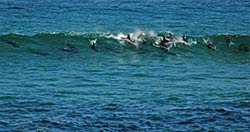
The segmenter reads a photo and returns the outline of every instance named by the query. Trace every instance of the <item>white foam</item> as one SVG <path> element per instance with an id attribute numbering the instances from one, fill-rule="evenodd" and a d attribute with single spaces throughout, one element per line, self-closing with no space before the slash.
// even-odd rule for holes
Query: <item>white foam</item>
<path id="1" fill-rule="evenodd" d="M 92 45 L 96 44 L 97 40 L 97 38 L 93 40 L 89 40 L 91 44 Z"/>

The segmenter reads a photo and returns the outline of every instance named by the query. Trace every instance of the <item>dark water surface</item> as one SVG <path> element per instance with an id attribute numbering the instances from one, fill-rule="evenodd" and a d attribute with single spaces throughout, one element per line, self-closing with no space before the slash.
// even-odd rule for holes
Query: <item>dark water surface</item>
<path id="1" fill-rule="evenodd" d="M 250 4 L 248 0 L 232 0 L 216 1 L 210 0 L 206 1 L 190 0 L 181 1 L 173 0 L 166 1 L 162 0 L 125 0 L 119 1 L 109 0 L 75 0 L 71 1 L 61 0 L 53 0 L 34 1 L 2 0 L 0 4 L 0 125 L 0 131 L 105 131 L 193 131 L 250 131 L 250 27 L 249 23 L 250 9 Z M 168 52 L 161 48 L 151 45 L 152 38 L 170 34 L 167 32 L 172 32 L 176 41 L 180 42 L 181 34 L 186 33 L 191 47 L 179 44 Z M 130 32 L 136 42 L 137 47 L 120 40 L 119 35 L 124 35 Z M 217 47 L 216 51 L 207 48 L 206 43 L 209 39 Z M 91 48 L 90 40 L 97 39 L 97 49 Z M 143 34 L 147 43 L 141 42 L 135 34 Z M 229 37 L 233 38 L 230 47 L 226 41 Z M 66 43 L 69 43 L 75 47 L 70 48 Z"/>
<path id="2" fill-rule="evenodd" d="M 45 32 L 125 32 L 131 32 L 138 29 L 161 32 L 170 31 L 177 33 L 186 33 L 192 35 L 212 35 L 224 33 L 235 34 L 249 34 L 250 24 L 250 4 L 249 0 L 202 0 L 187 0 L 183 1 L 173 0 L 122 0 L 118 1 L 112 0 L 74 0 L 70 1 L 64 0 L 27 0 L 23 1 L 15 0 L 2 0 L 0 3 L 0 24 L 1 33 L 14 33 L 31 34 Z"/>

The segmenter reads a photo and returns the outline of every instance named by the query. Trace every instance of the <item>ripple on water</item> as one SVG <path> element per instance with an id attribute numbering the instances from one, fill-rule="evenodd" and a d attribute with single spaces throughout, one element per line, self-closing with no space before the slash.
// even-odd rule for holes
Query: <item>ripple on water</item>
<path id="1" fill-rule="evenodd" d="M 243 118 L 248 114 L 237 111 L 230 110 L 222 108 L 184 108 L 182 109 L 175 109 L 168 111 L 172 113 L 173 114 L 174 113 L 179 119 L 175 120 L 178 125 L 186 125 L 184 126 L 190 125 L 199 124 L 206 129 L 208 129 L 209 126 L 218 126 L 223 127 L 223 124 L 237 124 L 240 126 L 238 127 L 243 127 L 248 124 L 249 124 L 249 119 Z"/>

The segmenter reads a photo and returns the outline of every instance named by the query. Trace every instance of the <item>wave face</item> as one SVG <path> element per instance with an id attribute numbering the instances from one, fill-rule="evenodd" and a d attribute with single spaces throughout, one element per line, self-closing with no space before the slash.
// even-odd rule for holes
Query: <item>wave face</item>
<path id="1" fill-rule="evenodd" d="M 50 58 L 50 57 L 59 58 L 66 55 L 85 56 L 91 56 L 95 54 L 100 54 L 108 56 L 108 55 L 112 56 L 113 54 L 118 55 L 124 55 L 132 53 L 143 56 L 159 56 L 164 57 L 169 56 L 198 58 L 211 59 L 211 57 L 216 58 L 216 60 L 235 62 L 249 63 L 250 41 L 250 36 L 242 35 L 217 35 L 198 37 L 186 36 L 187 42 L 184 41 L 182 35 L 172 35 L 172 45 L 167 49 L 159 44 L 163 36 L 168 36 L 173 33 L 165 33 L 143 32 L 139 31 L 128 34 L 131 36 L 131 41 L 127 39 L 127 35 L 122 33 L 115 34 L 93 33 L 70 33 L 38 34 L 31 36 L 14 34 L 0 35 L 1 39 L 0 43 L 1 49 L 1 53 L 5 54 L 7 52 L 14 52 L 17 54 L 24 54 L 38 55 Z M 206 44 L 210 42 L 216 47 L 215 51 L 208 48 Z M 92 46 L 93 41 L 95 41 L 95 47 Z M 71 49 L 69 45 L 74 46 Z"/>

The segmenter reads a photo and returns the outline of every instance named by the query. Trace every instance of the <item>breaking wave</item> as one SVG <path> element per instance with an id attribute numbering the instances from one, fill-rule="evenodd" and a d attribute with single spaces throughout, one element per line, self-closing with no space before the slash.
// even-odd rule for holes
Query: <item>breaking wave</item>
<path id="1" fill-rule="evenodd" d="M 20 53 L 29 53 L 44 56 L 58 56 L 66 54 L 76 54 L 80 55 L 85 54 L 92 54 L 96 52 L 103 53 L 125 54 L 131 52 L 135 52 L 141 54 L 169 56 L 180 56 L 197 57 L 212 56 L 218 58 L 234 58 L 243 62 L 249 63 L 250 43 L 250 36 L 244 35 L 216 35 L 200 37 L 187 36 L 183 35 L 179 35 L 167 32 L 163 33 L 145 32 L 139 31 L 127 34 L 123 33 L 110 34 L 108 33 L 43 33 L 30 36 L 29 35 L 9 34 L 0 36 L 0 49 L 1 53 L 11 52 Z M 215 47 L 213 48 L 209 47 L 209 43 Z M 164 38 L 166 41 L 165 43 Z"/>

